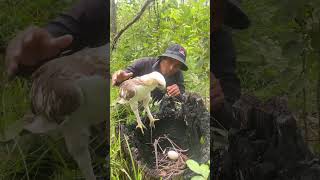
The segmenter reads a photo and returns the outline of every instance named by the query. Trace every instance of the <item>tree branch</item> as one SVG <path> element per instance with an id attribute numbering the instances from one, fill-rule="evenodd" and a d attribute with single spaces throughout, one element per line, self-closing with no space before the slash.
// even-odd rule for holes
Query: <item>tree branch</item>
<path id="1" fill-rule="evenodd" d="M 138 21 L 146 9 L 149 5 L 149 4 L 153 2 L 155 0 L 147 0 L 144 4 L 141 9 L 131 22 L 130 22 L 116 34 L 112 43 L 111 47 L 111 51 L 113 51 L 115 48 L 117 42 L 121 35 L 132 25 L 137 21 Z"/>

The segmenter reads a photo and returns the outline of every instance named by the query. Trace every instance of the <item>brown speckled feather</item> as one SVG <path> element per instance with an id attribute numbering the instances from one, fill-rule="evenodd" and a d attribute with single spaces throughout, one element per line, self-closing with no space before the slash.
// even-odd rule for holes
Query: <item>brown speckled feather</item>
<path id="1" fill-rule="evenodd" d="M 106 55 L 107 57 L 106 47 L 99 47 L 101 48 L 87 49 L 71 55 L 55 59 L 45 64 L 32 74 L 32 80 L 33 82 L 31 92 L 32 112 L 36 115 L 41 114 L 46 116 L 50 120 L 55 121 L 60 124 L 64 116 L 71 113 L 77 109 L 80 104 L 80 96 L 79 91 L 74 84 L 75 80 L 85 77 L 97 75 L 104 77 L 108 80 L 110 76 L 108 72 L 107 62 Z"/>
<path id="2" fill-rule="evenodd" d="M 122 93 L 120 93 L 120 98 L 122 98 L 126 100 L 128 100 L 135 96 L 136 92 L 136 86 L 139 85 L 145 85 L 145 83 L 138 77 L 136 78 L 130 79 L 125 81 L 120 84 L 120 92 L 124 92 Z"/>

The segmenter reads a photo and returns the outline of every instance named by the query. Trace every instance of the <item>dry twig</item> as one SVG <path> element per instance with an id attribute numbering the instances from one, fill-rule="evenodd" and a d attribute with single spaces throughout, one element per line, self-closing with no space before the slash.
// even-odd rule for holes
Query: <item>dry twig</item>
<path id="1" fill-rule="evenodd" d="M 162 136 L 161 136 L 154 140 L 153 147 L 154 148 L 156 169 L 158 171 L 159 175 L 163 177 L 163 179 L 169 179 L 173 176 L 181 174 L 184 170 L 186 166 L 186 160 L 188 159 L 187 155 L 183 154 L 184 153 L 185 153 L 189 150 L 180 148 L 177 144 L 166 135 Z M 179 156 L 177 160 L 171 160 L 168 156 L 166 152 L 171 151 L 169 150 L 174 150 L 179 153 Z M 164 142 L 165 141 L 170 142 L 171 146 L 172 147 L 164 147 L 166 148 L 161 147 L 160 143 Z M 159 148 L 161 152 L 158 151 L 158 147 Z"/>

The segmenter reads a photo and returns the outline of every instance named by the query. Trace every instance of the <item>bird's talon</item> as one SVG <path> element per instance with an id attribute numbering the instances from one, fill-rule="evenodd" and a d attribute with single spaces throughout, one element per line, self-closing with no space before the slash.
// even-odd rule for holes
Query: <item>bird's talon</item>
<path id="1" fill-rule="evenodd" d="M 138 124 L 136 127 L 136 128 L 140 128 L 142 133 L 143 135 L 144 133 L 143 129 L 145 128 L 146 130 L 146 128 L 143 124 Z"/>
<path id="2" fill-rule="evenodd" d="M 154 122 L 160 120 L 158 119 L 151 119 L 150 122 L 149 126 L 152 128 L 155 128 L 155 126 Z"/>

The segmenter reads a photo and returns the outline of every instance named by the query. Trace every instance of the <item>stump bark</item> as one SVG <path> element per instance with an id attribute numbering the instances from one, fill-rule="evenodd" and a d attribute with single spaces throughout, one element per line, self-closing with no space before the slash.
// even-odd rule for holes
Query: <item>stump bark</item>
<path id="1" fill-rule="evenodd" d="M 129 152 L 124 140 L 124 135 L 127 136 L 133 158 L 137 165 L 143 168 L 144 179 L 160 179 L 160 174 L 156 171 L 154 149 L 151 143 L 152 138 L 152 142 L 160 136 L 165 134 L 183 149 L 188 149 L 187 157 L 202 163 L 208 162 L 210 155 L 210 115 L 203 102 L 201 96 L 194 94 L 186 93 L 179 99 L 173 97 L 165 96 L 160 104 L 159 112 L 154 115 L 161 120 L 155 122 L 155 129 L 152 130 L 152 137 L 151 135 L 150 128 L 142 135 L 140 130 L 135 128 L 135 124 L 128 126 L 120 123 L 120 133 L 122 140 L 122 148 L 125 153 L 126 158 L 130 159 Z M 189 179 L 194 174 L 186 168 L 181 173 L 171 177 L 170 179 Z M 149 121 L 147 117 L 143 117 L 143 123 L 148 125 Z M 204 139 L 204 143 L 200 143 L 200 139 Z"/>
<path id="2" fill-rule="evenodd" d="M 320 164 L 318 158 L 313 155 L 306 144 L 297 126 L 296 119 L 288 109 L 287 102 L 284 98 L 277 97 L 264 102 L 259 101 L 255 96 L 245 95 L 240 98 L 233 106 L 234 118 L 239 121 L 241 125 L 240 129 L 233 129 L 229 130 L 226 143 L 224 145 L 216 146 L 215 138 L 220 136 L 212 133 L 216 130 L 212 127 L 211 135 L 213 139 L 211 157 L 211 177 L 216 180 L 254 180 L 258 179 L 263 180 L 268 180 L 272 179 L 281 180 L 315 180 L 320 178 Z"/>

